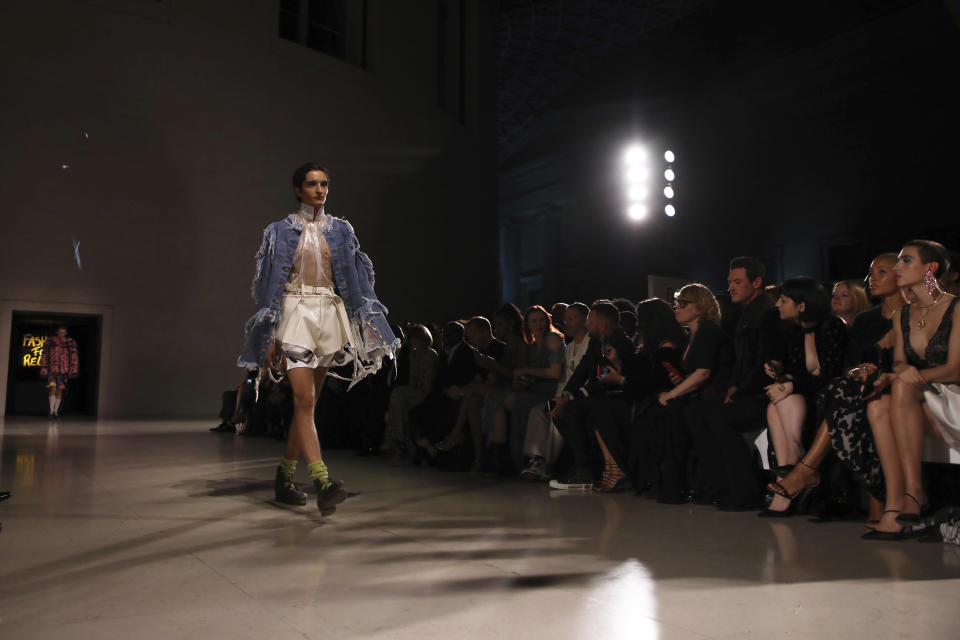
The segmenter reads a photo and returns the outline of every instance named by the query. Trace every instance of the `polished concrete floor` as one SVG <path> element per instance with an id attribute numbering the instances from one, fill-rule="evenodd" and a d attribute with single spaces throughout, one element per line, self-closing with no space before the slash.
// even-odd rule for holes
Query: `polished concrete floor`
<path id="1" fill-rule="evenodd" d="M 285 508 L 272 503 L 271 483 L 281 445 L 274 441 L 207 433 L 207 422 L 93 421 L 0 418 L 0 489 L 13 489 L 14 497 L 0 504 L 0 638 L 163 638 L 417 638 L 600 638 L 803 638 L 960 638 L 960 548 L 941 544 L 863 542 L 856 523 L 815 524 L 802 517 L 776 522 L 699 506 L 665 506 L 629 495 L 601 496 L 552 492 L 545 486 L 389 465 L 379 459 L 358 459 L 345 450 L 326 455 L 336 475 L 346 480 L 352 496 L 333 517 L 321 518 L 315 507 Z"/>

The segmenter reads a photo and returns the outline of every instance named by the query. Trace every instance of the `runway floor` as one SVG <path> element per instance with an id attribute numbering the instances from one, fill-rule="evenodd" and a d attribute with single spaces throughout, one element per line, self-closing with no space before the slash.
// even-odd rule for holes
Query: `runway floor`
<path id="1" fill-rule="evenodd" d="M 864 542 L 859 523 L 814 524 L 804 517 L 775 522 L 701 506 L 666 506 L 630 495 L 567 494 L 513 480 L 492 480 L 391 464 L 331 449 L 326 455 L 334 475 L 345 480 L 351 496 L 333 517 L 322 518 L 314 506 L 287 508 L 272 503 L 272 479 L 282 446 L 277 441 L 208 433 L 213 421 L 92 421 L 0 418 L 0 490 L 14 490 L 13 498 L 0 504 L 0 638 L 114 639 L 229 638 L 416 638 L 630 639 L 773 638 L 815 639 L 960 637 L 960 547 L 915 542 Z M 297 479 L 308 484 L 303 462 Z"/>

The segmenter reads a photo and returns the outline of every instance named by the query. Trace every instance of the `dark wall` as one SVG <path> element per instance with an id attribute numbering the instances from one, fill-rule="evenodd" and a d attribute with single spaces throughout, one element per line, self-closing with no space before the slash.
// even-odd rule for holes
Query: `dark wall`
<path id="1" fill-rule="evenodd" d="M 497 272 L 477 265 L 496 263 L 498 241 L 494 224 L 475 225 L 469 235 L 448 233 L 468 220 L 495 218 L 495 124 L 489 116 L 496 97 L 489 34 L 494 18 L 486 2 L 465 2 L 463 89 L 472 98 L 465 113 L 438 100 L 439 32 L 438 4 L 409 0 L 368 0 L 368 68 L 361 68 L 278 37 L 278 2 L 114 0 L 22 0 L 0 3 L 0 75 L 4 80 L 0 112 L 4 135 L 0 150 L 0 219 L 5 249 L 0 253 L 0 301 L 29 301 L 41 311 L 44 303 L 112 308 L 112 323 L 102 338 L 112 357 L 104 365 L 109 398 L 101 398 L 100 415 L 195 415 L 217 412 L 221 390 L 236 384 L 242 374 L 236 367 L 244 322 L 255 310 L 248 289 L 263 228 L 296 208 L 289 179 L 294 168 L 306 160 L 324 161 L 334 176 L 327 211 L 350 220 L 377 269 L 377 292 L 396 319 L 453 315 L 475 299 L 497 301 Z M 82 263 L 75 262 L 76 241 Z"/>
<path id="2" fill-rule="evenodd" d="M 774 276 L 863 277 L 870 255 L 897 248 L 909 237 L 934 237 L 960 248 L 960 227 L 953 211 L 956 164 L 951 158 L 960 141 L 960 102 L 956 97 L 960 66 L 960 34 L 955 17 L 940 2 L 812 3 L 785 10 L 779 3 L 717 3 L 670 31 L 651 36 L 635 51 L 618 53 L 559 98 L 540 119 L 526 146 L 501 163 L 501 217 L 510 224 L 545 206 L 568 242 L 546 249 L 546 300 L 603 295 L 646 296 L 646 274 L 677 276 L 723 285 L 729 256 L 755 253 L 779 266 Z M 627 142 L 639 138 L 677 153 L 678 217 L 669 220 L 661 213 L 641 224 L 625 220 L 620 155 Z M 503 274 L 508 296 L 519 271 Z"/>

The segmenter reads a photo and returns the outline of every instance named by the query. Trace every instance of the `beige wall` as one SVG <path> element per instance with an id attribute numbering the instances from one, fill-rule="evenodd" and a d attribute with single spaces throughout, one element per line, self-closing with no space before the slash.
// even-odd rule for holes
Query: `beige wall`
<path id="1" fill-rule="evenodd" d="M 248 294 L 254 255 L 263 227 L 296 206 L 289 187 L 290 172 L 302 161 L 316 159 L 330 166 L 333 180 L 327 211 L 350 219 L 377 268 L 377 291 L 397 320 L 465 315 L 497 302 L 495 153 L 493 49 L 485 34 L 493 24 L 485 3 L 468 2 L 472 62 L 466 74 L 470 100 L 465 126 L 436 107 L 436 16 L 415 0 L 370 0 L 367 71 L 278 38 L 275 1 L 9 1 L 0 5 L 0 74 L 4 84 L 0 110 L 3 138 L 0 142 L 0 301 L 31 301 L 33 308 L 93 305 L 112 308 L 105 367 L 110 377 L 101 387 L 100 415 L 199 415 L 216 413 L 221 390 L 240 381 L 234 363 L 241 344 L 243 321 L 255 310 Z M 74 262 L 72 240 L 79 240 L 83 271 Z M 1 362 L 0 383 L 6 385 L 6 361 Z"/>

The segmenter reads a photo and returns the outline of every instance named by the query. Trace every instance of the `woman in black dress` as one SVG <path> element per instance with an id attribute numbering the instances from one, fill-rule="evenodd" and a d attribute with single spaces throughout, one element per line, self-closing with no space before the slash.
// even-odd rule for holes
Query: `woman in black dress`
<path id="1" fill-rule="evenodd" d="M 876 257 L 870 265 L 869 288 L 872 297 L 882 299 L 879 306 L 859 314 L 852 325 L 844 366 L 848 374 L 830 381 L 818 400 L 818 409 L 821 422 L 812 444 L 793 470 L 771 487 L 774 495 L 766 516 L 790 515 L 796 510 L 799 494 L 807 487 L 816 487 L 820 479 L 819 468 L 831 450 L 866 491 L 870 499 L 868 523 L 874 524 L 879 520 L 884 495 L 883 476 L 880 458 L 895 453 L 889 421 L 889 395 L 876 392 L 871 381 L 882 373 L 891 371 L 893 344 L 892 315 L 904 305 L 893 271 L 897 258 L 896 254 L 886 253 Z"/>
<path id="2" fill-rule="evenodd" d="M 924 240 L 914 240 L 905 244 L 894 269 L 899 286 L 912 292 L 913 301 L 893 318 L 895 340 L 893 372 L 883 379 L 891 385 L 890 414 L 898 456 L 893 461 L 882 460 L 887 492 L 884 512 L 876 529 L 863 538 L 887 540 L 909 537 L 913 530 L 902 525 L 919 522 L 925 502 L 921 471 L 924 434 L 942 438 L 939 428 L 925 414 L 925 391 L 935 383 L 951 383 L 960 380 L 960 313 L 956 312 L 957 298 L 941 289 L 937 280 L 949 265 L 946 249 L 938 243 Z"/>
<path id="3" fill-rule="evenodd" d="M 829 314 L 828 298 L 824 287 L 811 278 L 797 277 L 784 282 L 776 304 L 782 320 L 786 321 L 784 346 L 786 354 L 782 363 L 766 363 L 765 369 L 774 382 L 765 388 L 771 403 L 767 407 L 769 433 L 779 465 L 792 468 L 803 454 L 803 429 L 809 415 L 815 411 L 814 399 L 822 388 L 841 373 L 849 336 L 845 325 L 841 319 Z M 775 491 L 780 488 L 774 483 Z"/>

